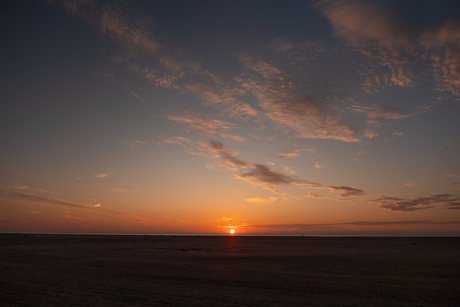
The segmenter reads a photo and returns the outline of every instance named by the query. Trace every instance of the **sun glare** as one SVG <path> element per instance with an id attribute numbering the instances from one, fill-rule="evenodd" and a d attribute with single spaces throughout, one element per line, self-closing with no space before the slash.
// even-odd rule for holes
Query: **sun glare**
<path id="1" fill-rule="evenodd" d="M 234 228 L 233 230 L 232 228 L 230 231 L 231 234 L 234 234 L 235 232 Z"/>

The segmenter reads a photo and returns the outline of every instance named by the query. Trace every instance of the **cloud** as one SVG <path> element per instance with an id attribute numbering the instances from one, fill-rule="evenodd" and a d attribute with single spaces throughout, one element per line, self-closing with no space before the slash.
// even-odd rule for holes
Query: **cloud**
<path id="1" fill-rule="evenodd" d="M 228 217 L 223 217 L 222 220 L 227 221 L 229 221 L 233 219 L 233 217 L 227 218 Z"/>
<path id="2" fill-rule="evenodd" d="M 131 16 L 114 4 L 110 5 L 101 5 L 95 1 L 89 0 L 44 0 L 48 4 L 63 8 L 68 14 L 77 15 L 84 18 L 91 24 L 100 30 L 101 33 L 105 34 L 128 50 L 136 51 L 139 50 L 153 55 L 160 47 L 159 43 L 155 39 L 151 30 L 154 26 L 153 22 L 147 19 L 142 19 Z"/>
<path id="3" fill-rule="evenodd" d="M 358 189 L 345 186 L 329 186 L 325 187 L 327 188 L 334 191 L 341 191 L 345 192 L 339 195 L 341 197 L 354 197 L 363 196 L 366 194 L 360 189 Z"/>
<path id="4" fill-rule="evenodd" d="M 398 132 L 393 132 L 394 137 L 395 136 L 399 136 L 398 137 L 404 136 L 404 133 Z"/>
<path id="5" fill-rule="evenodd" d="M 219 165 L 229 170 L 240 171 L 234 177 L 238 179 L 244 180 L 252 184 L 264 186 L 264 188 L 280 195 L 287 195 L 281 191 L 268 185 L 298 185 L 298 186 L 331 190 L 335 192 L 339 192 L 339 199 L 323 196 L 336 201 L 353 201 L 348 197 L 359 197 L 370 196 L 361 189 L 345 186 L 325 186 L 272 170 L 266 165 L 250 163 L 236 157 L 237 153 L 227 148 L 219 141 L 212 140 L 208 143 L 200 142 L 194 142 L 188 139 L 177 137 L 170 140 L 164 140 L 164 142 L 180 144 L 184 146 L 190 154 L 196 154 L 205 156 L 210 159 L 223 158 Z M 361 201 L 360 203 L 375 203 L 379 208 L 391 211 L 404 212 L 408 212 L 426 209 L 433 208 L 435 203 L 450 203 L 452 208 L 456 208 L 456 201 L 460 200 L 459 196 L 447 194 L 440 194 L 421 197 L 417 197 L 410 199 L 405 199 L 388 196 L 383 196 L 377 199 Z M 322 197 L 314 193 L 308 193 L 307 197 L 317 198 Z M 210 167 L 216 168 L 212 164 Z"/>
<path id="6" fill-rule="evenodd" d="M 315 164 L 315 168 L 318 169 L 323 168 L 325 164 L 326 165 L 330 163 L 326 163 L 316 162 Z"/>
<path id="7" fill-rule="evenodd" d="M 408 187 L 414 187 L 416 184 L 409 180 L 405 180 L 405 184 L 404 185 Z"/>
<path id="8" fill-rule="evenodd" d="M 394 108 L 372 105 L 374 106 L 368 106 L 360 105 L 355 103 L 348 108 L 352 111 L 356 113 L 365 115 L 368 119 L 366 121 L 367 125 L 364 132 L 364 136 L 368 138 L 372 138 L 379 135 L 379 129 L 385 125 L 389 122 L 393 120 L 398 120 L 408 118 L 414 116 L 419 113 L 408 114 L 404 114 Z"/>
<path id="9" fill-rule="evenodd" d="M 280 172 L 273 171 L 267 166 L 260 164 L 255 164 L 247 162 L 236 157 L 239 154 L 227 148 L 220 142 L 216 140 L 212 140 L 208 143 L 200 142 L 194 142 L 188 139 L 180 137 L 174 137 L 176 138 L 162 140 L 164 142 L 174 144 L 179 144 L 185 147 L 189 154 L 201 155 L 210 158 L 208 159 L 222 158 L 222 160 L 219 164 L 219 166 L 230 170 L 237 171 L 246 170 L 239 174 L 235 175 L 235 178 L 244 180 L 253 184 L 260 185 L 289 185 L 291 184 L 303 186 L 312 186 L 317 187 L 320 185 L 304 180 L 300 179 L 294 176 L 286 175 Z M 276 189 L 269 189 L 272 191 L 281 195 L 285 194 Z M 208 164 L 207 166 L 211 168 L 215 168 L 215 164 Z"/>
<path id="10" fill-rule="evenodd" d="M 279 172 L 273 171 L 264 165 L 258 164 L 252 164 L 251 170 L 242 174 L 234 176 L 237 178 L 247 181 L 251 183 L 273 184 L 277 185 L 281 184 L 288 185 L 293 183 L 301 185 L 309 183 L 307 181 L 301 180 L 295 177 L 286 175 Z"/>
<path id="11" fill-rule="evenodd" d="M 362 221 L 342 223 L 315 224 L 258 224 L 243 226 L 249 228 L 262 228 L 278 230 L 311 230 L 315 229 L 337 227 L 350 225 L 353 226 L 381 226 L 404 225 L 431 224 L 432 224 L 432 221 L 419 220 L 421 221 Z"/>
<path id="12" fill-rule="evenodd" d="M 28 189 L 28 186 L 15 185 L 11 186 L 15 189 L 19 189 L 20 190 L 24 189 Z"/>
<path id="13" fill-rule="evenodd" d="M 126 145 L 127 145 L 131 147 L 134 147 L 136 145 L 144 145 L 148 143 L 144 141 L 142 141 L 137 140 L 133 142 L 121 141 Z"/>
<path id="14" fill-rule="evenodd" d="M 237 153 L 232 151 L 229 149 L 223 146 L 221 142 L 214 140 L 209 141 L 209 146 L 211 150 L 217 153 L 222 157 L 225 159 L 221 162 L 221 166 L 225 166 L 229 165 L 238 168 L 246 168 L 250 166 L 250 163 L 244 161 L 237 158 L 236 157 Z"/>
<path id="15" fill-rule="evenodd" d="M 99 178 L 104 178 L 115 175 L 114 173 L 100 173 L 102 174 L 98 174 L 94 175 L 94 177 Z"/>
<path id="16" fill-rule="evenodd" d="M 60 199 L 48 198 L 34 195 L 30 194 L 12 193 L 10 193 L 11 195 L 35 202 L 44 202 L 61 206 L 76 208 L 90 210 L 95 210 L 93 209 L 95 208 L 84 205 L 75 203 Z"/>
<path id="17" fill-rule="evenodd" d="M 355 129 L 341 121 L 340 115 L 327 105 L 325 98 L 319 95 L 307 94 L 309 85 L 304 83 L 301 79 L 296 80 L 296 76 L 284 74 L 283 75 L 261 80 L 255 76 L 252 78 L 238 78 L 241 88 L 255 96 L 258 102 L 258 106 L 264 110 L 264 118 L 274 123 L 282 133 L 291 133 L 296 137 L 302 138 L 323 139 L 333 139 L 348 142 L 359 142 Z"/>
<path id="18" fill-rule="evenodd" d="M 170 217 L 168 216 L 164 216 L 165 218 L 170 220 L 177 221 L 177 222 L 191 224 L 191 222 L 189 221 L 184 220 Z"/>
<path id="19" fill-rule="evenodd" d="M 312 198 L 322 198 L 321 196 L 315 193 L 310 192 L 306 195 L 305 196 L 305 197 Z"/>
<path id="20" fill-rule="evenodd" d="M 165 143 L 172 144 L 177 144 L 183 146 L 189 154 L 206 156 L 209 157 L 217 157 L 217 156 L 214 152 L 210 150 L 208 144 L 204 142 L 195 142 L 189 139 L 181 137 L 173 137 L 175 138 L 165 139 L 161 140 Z"/>
<path id="21" fill-rule="evenodd" d="M 368 59 L 370 64 L 362 70 L 367 76 L 362 88 L 370 92 L 375 92 L 382 83 L 391 85 L 404 87 L 413 85 L 415 79 L 423 75 L 415 70 L 414 62 L 423 67 L 424 73 L 429 72 L 435 81 L 439 99 L 445 98 L 450 95 L 456 97 L 460 96 L 460 20 L 456 19 L 437 25 L 421 26 L 409 23 L 410 19 L 387 6 L 383 7 L 374 2 L 355 0 L 321 0 L 314 5 L 328 20 L 332 27 L 335 35 L 345 39 L 356 47 L 359 53 Z"/>
<path id="22" fill-rule="evenodd" d="M 258 116 L 260 113 L 249 104 L 239 100 L 238 98 L 242 93 L 240 89 L 236 88 L 234 90 L 220 84 L 220 82 L 216 83 L 211 81 L 210 84 L 188 84 L 184 87 L 188 92 L 192 93 L 203 101 L 204 106 L 211 106 L 219 108 L 223 110 L 225 115 L 230 117 L 253 118 Z"/>
<path id="23" fill-rule="evenodd" d="M 168 46 L 168 44 L 161 43 L 159 37 L 165 36 L 155 34 L 156 22 L 147 17 L 134 6 L 127 2 L 106 2 L 87 0 L 42 0 L 46 3 L 69 14 L 79 16 L 87 21 L 101 33 L 108 37 L 119 46 L 122 50 L 104 50 L 104 55 L 114 62 L 120 64 L 125 64 L 127 69 L 137 73 L 157 86 L 170 89 L 185 90 L 184 80 L 188 76 L 208 77 L 212 82 L 212 75 L 201 68 L 199 63 L 185 59 L 183 53 L 176 48 Z M 130 91 L 132 96 L 144 103 L 144 99 L 134 92 Z"/>
<path id="24" fill-rule="evenodd" d="M 270 187 L 265 187 L 265 189 L 266 189 L 280 195 L 285 195 L 287 194 L 283 192 L 278 189 Z"/>
<path id="25" fill-rule="evenodd" d="M 267 205 L 272 203 L 278 199 L 277 197 L 270 197 L 267 199 L 260 198 L 258 197 L 254 197 L 256 198 L 252 198 L 246 199 L 246 201 L 257 206 L 262 206 Z"/>
<path id="26" fill-rule="evenodd" d="M 131 95 L 142 103 L 145 104 L 146 102 L 146 100 L 138 95 L 138 94 L 133 91 L 130 91 Z"/>
<path id="27" fill-rule="evenodd" d="M 302 154 L 300 153 L 306 151 L 312 153 L 316 153 L 316 149 L 313 145 L 313 147 L 309 147 L 305 145 L 295 144 L 290 144 L 279 153 L 276 155 L 281 159 L 298 157 Z"/>
<path id="28" fill-rule="evenodd" d="M 112 191 L 118 193 L 134 193 L 138 191 L 136 190 L 131 190 L 120 188 L 113 188 Z"/>
<path id="29" fill-rule="evenodd" d="M 448 184 L 453 185 L 460 185 L 460 183 L 456 182 L 451 182 Z"/>
<path id="30" fill-rule="evenodd" d="M 165 118 L 179 123 L 183 123 L 187 124 L 190 128 L 189 132 L 191 132 L 198 135 L 211 136 L 215 134 L 225 138 L 229 138 L 238 141 L 242 141 L 246 139 L 240 136 L 230 135 L 223 132 L 227 130 L 231 129 L 235 127 L 235 125 L 229 122 L 217 120 L 218 119 L 206 119 L 193 114 L 185 114 L 183 115 L 170 115 Z"/>
<path id="31" fill-rule="evenodd" d="M 373 203 L 377 204 L 380 208 L 391 211 L 404 212 L 408 212 L 427 209 L 436 207 L 433 205 L 439 203 L 451 204 L 455 204 L 456 201 L 460 200 L 458 195 L 444 194 L 439 194 L 435 195 L 430 195 L 422 197 L 418 197 L 410 199 L 404 199 L 385 196 L 377 199 L 366 201 L 365 202 Z"/>
<path id="32" fill-rule="evenodd" d="M 287 159 L 297 157 L 301 155 L 298 153 L 278 153 L 277 156 L 281 159 Z"/>
<path id="33" fill-rule="evenodd" d="M 446 205 L 445 205 L 444 209 L 452 209 L 457 210 L 455 209 L 460 209 L 460 201 L 456 201 L 458 202 L 450 202 Z"/>
<path id="34" fill-rule="evenodd" d="M 391 47 L 395 45 L 410 45 L 411 41 L 412 32 L 402 17 L 395 14 L 373 3 L 357 0 L 323 0 L 314 5 L 329 21 L 334 31 L 334 34 L 351 40 L 368 39 L 375 41 L 384 46 Z"/>

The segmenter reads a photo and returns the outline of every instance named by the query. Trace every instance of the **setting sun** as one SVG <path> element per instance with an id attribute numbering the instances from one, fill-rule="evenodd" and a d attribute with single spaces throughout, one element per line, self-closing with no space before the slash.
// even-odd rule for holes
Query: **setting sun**
<path id="1" fill-rule="evenodd" d="M 235 232 L 234 228 L 233 230 L 232 228 L 230 231 L 231 234 L 234 234 Z"/>

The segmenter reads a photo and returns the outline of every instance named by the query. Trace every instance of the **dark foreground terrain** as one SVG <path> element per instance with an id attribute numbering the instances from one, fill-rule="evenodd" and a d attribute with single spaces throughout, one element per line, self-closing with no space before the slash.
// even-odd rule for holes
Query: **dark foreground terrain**
<path id="1" fill-rule="evenodd" d="M 382 238 L 286 237 L 259 237 L 127 236 L 27 235 L 0 234 L 0 306 L 150 306 L 154 305 L 195 306 L 459 306 L 460 298 L 460 238 Z"/>

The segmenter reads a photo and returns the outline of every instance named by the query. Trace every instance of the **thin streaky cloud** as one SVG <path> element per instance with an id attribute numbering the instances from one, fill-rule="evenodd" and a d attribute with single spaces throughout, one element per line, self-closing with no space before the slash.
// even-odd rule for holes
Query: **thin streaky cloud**
<path id="1" fill-rule="evenodd" d="M 256 198 L 252 198 L 244 199 L 248 202 L 257 206 L 264 206 L 272 203 L 279 199 L 276 197 L 270 197 L 267 199 L 260 198 L 258 197 L 254 197 Z"/>
<path id="2" fill-rule="evenodd" d="M 229 130 L 235 128 L 236 125 L 229 122 L 215 119 L 206 119 L 193 114 L 188 113 L 181 115 L 170 115 L 165 118 L 179 123 L 183 123 L 189 125 L 189 132 L 199 135 L 212 136 L 216 134 L 220 136 L 220 137 L 232 139 L 238 141 L 242 141 L 246 139 L 244 137 L 233 135 L 229 135 L 223 131 Z"/>
<path id="3" fill-rule="evenodd" d="M 244 227 L 249 228 L 262 228 L 282 230 L 310 230 L 318 228 L 325 228 L 345 226 L 349 225 L 356 226 L 383 226 L 402 225 L 431 224 L 434 222 L 423 220 L 419 221 L 362 221 L 343 223 L 337 223 L 315 224 L 256 224 L 244 226 Z"/>
<path id="4" fill-rule="evenodd" d="M 90 210 L 95 210 L 93 209 L 95 208 L 84 205 L 75 203 L 60 199 L 48 198 L 34 195 L 30 194 L 14 193 L 10 193 L 10 196 L 11 195 L 22 198 L 28 200 L 41 203 L 42 202 L 53 204 L 61 206 L 70 207 L 74 208 Z"/>
<path id="5" fill-rule="evenodd" d="M 136 190 L 130 190 L 122 188 L 113 188 L 112 191 L 118 193 L 134 193 L 138 191 Z"/>

